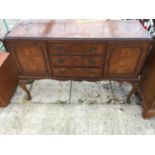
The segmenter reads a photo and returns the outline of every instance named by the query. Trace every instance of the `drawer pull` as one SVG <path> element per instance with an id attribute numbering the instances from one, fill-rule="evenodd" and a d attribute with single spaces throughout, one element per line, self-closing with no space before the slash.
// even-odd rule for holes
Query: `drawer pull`
<path id="1" fill-rule="evenodd" d="M 57 49 L 56 50 L 60 52 L 64 50 L 64 48 L 60 46 L 59 46 L 55 48 Z"/>
<path id="2" fill-rule="evenodd" d="M 87 72 L 92 75 L 95 75 L 95 73 L 96 72 L 92 71 Z"/>
<path id="3" fill-rule="evenodd" d="M 64 75 L 66 72 L 66 70 L 61 70 L 59 73 L 62 75 Z"/>
<path id="4" fill-rule="evenodd" d="M 89 51 L 92 52 L 96 52 L 97 48 L 95 45 L 94 47 L 90 47 Z"/>
<path id="5" fill-rule="evenodd" d="M 64 60 L 63 59 L 59 59 L 57 60 L 59 64 L 60 63 L 63 64 L 64 62 Z"/>
<path id="6" fill-rule="evenodd" d="M 89 62 L 91 64 L 96 64 L 96 63 L 95 59 L 90 59 Z"/>

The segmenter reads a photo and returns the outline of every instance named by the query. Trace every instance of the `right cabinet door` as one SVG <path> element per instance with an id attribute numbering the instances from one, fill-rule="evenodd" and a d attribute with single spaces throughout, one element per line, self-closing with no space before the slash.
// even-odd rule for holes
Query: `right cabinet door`
<path id="1" fill-rule="evenodd" d="M 149 51 L 149 49 L 150 43 L 139 43 L 123 42 L 121 43 L 109 43 L 109 46 L 107 54 L 107 59 L 106 63 L 105 76 L 110 77 L 128 77 L 133 77 L 133 78 L 138 76 L 142 68 Z"/>

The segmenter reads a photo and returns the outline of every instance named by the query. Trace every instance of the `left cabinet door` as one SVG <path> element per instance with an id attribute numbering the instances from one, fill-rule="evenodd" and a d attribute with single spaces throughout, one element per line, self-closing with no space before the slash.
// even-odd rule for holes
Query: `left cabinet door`
<path id="1" fill-rule="evenodd" d="M 45 43 L 40 41 L 24 41 L 18 40 L 20 41 L 14 40 L 9 40 L 5 42 L 8 50 L 13 53 L 16 59 L 17 64 L 20 75 L 24 75 L 27 76 L 31 75 L 35 76 L 42 75 L 48 75 L 48 62 L 46 50 Z"/>

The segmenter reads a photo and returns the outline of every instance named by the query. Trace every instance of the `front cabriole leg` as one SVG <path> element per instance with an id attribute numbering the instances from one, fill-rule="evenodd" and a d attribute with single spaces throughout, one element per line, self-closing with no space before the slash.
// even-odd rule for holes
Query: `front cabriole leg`
<path id="1" fill-rule="evenodd" d="M 138 83 L 132 83 L 132 89 L 129 94 L 127 98 L 127 103 L 130 103 L 131 102 L 130 99 L 132 95 L 137 93 L 138 91 Z"/>
<path id="2" fill-rule="evenodd" d="M 31 100 L 32 98 L 29 90 L 27 89 L 26 84 L 26 80 L 20 80 L 19 82 L 19 86 L 26 92 L 27 96 L 27 100 Z"/>

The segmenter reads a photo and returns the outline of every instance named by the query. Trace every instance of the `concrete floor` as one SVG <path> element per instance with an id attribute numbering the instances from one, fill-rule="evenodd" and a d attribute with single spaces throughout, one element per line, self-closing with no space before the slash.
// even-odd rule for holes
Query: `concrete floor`
<path id="1" fill-rule="evenodd" d="M 0 134 L 59 134 L 61 135 L 66 134 L 123 134 L 155 134 L 155 118 L 148 120 L 143 120 L 141 114 L 142 110 L 139 99 L 132 95 L 132 100 L 131 104 L 126 104 L 126 96 L 131 88 L 130 84 L 124 82 L 121 87 L 118 82 L 112 82 L 110 86 L 108 81 L 94 82 L 79 82 L 48 80 L 39 80 L 28 86 L 31 92 L 33 97 L 32 101 L 28 101 L 24 98 L 26 97 L 24 91 L 18 87 L 16 92 L 13 97 L 9 106 L 5 108 L 0 108 Z"/>

